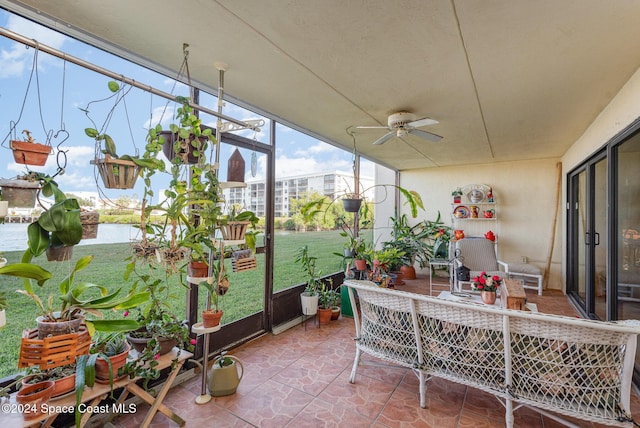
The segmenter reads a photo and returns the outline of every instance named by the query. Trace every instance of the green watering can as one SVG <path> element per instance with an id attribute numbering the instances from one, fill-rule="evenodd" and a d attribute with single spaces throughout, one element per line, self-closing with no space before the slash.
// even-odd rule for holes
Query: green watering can
<path id="1" fill-rule="evenodd" d="M 224 396 L 234 394 L 243 375 L 244 371 L 242 363 L 237 357 L 220 355 L 215 358 L 211 368 L 208 370 L 208 387 L 209 391 L 212 396 Z M 238 374 L 238 366 L 240 369 L 240 374 Z"/>

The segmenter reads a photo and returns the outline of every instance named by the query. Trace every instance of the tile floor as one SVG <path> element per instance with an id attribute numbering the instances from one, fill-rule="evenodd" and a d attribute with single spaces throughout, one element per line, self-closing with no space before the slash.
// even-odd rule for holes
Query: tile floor
<path id="1" fill-rule="evenodd" d="M 201 379 L 200 375 L 172 388 L 163 402 L 185 419 L 187 427 L 351 427 L 437 427 L 504 427 L 504 410 L 500 403 L 490 394 L 454 383 L 437 379 L 429 380 L 428 387 L 427 409 L 420 409 L 417 378 L 410 370 L 375 366 L 363 366 L 359 368 L 355 385 L 348 382 L 355 350 L 353 339 L 355 332 L 353 318 L 343 317 L 327 326 L 318 327 L 309 320 L 306 327 L 299 325 L 278 335 L 265 335 L 230 352 L 243 362 L 245 373 L 235 395 L 214 398 L 207 404 L 199 405 L 194 402 L 201 391 Z M 534 290 L 527 290 L 528 300 L 538 305 L 539 310 L 572 316 L 578 315 L 560 291 L 545 291 L 544 296 L 537 296 Z M 515 427 L 535 427 L 554 428 L 562 425 L 529 409 L 520 409 L 515 414 Z M 118 418 L 112 423 L 117 427 L 139 427 L 148 406 L 139 404 L 137 413 Z M 409 291 L 428 292 L 428 282 L 419 279 L 398 287 Z M 155 427 L 174 427 L 178 425 L 161 414 L 157 414 L 151 425 Z M 632 396 L 633 416 L 640 422 L 640 400 L 634 392 Z M 433 293 L 448 289 L 448 285 L 441 281 Z M 597 426 L 576 420 L 577 427 Z M 372 362 L 373 358 L 365 356 L 365 360 Z"/>

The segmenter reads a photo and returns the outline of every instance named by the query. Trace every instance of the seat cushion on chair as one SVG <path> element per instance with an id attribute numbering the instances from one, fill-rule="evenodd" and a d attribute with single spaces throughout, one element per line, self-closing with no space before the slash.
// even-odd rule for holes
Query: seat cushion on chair
<path id="1" fill-rule="evenodd" d="M 491 277 L 493 276 L 497 276 L 502 279 L 507 278 L 508 276 L 507 272 L 501 271 L 485 271 L 486 274 Z M 471 271 L 470 274 L 470 280 L 473 281 L 474 277 L 478 277 L 484 271 Z"/>
<path id="2" fill-rule="evenodd" d="M 512 274 L 518 274 L 539 275 L 543 274 L 540 268 L 534 265 L 525 263 L 508 263 L 508 272 Z"/>

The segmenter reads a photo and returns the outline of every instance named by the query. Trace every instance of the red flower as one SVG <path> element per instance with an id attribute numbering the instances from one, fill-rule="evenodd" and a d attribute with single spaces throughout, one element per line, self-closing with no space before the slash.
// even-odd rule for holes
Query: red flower
<path id="1" fill-rule="evenodd" d="M 124 311 L 123 316 L 123 317 L 127 317 L 129 315 L 129 311 Z"/>
<path id="2" fill-rule="evenodd" d="M 160 354 L 159 353 L 155 354 L 154 359 L 154 360 L 158 360 L 160 358 Z"/>
<path id="3" fill-rule="evenodd" d="M 191 345 L 195 345 L 197 342 L 197 340 L 195 339 L 191 339 L 190 341 Z"/>

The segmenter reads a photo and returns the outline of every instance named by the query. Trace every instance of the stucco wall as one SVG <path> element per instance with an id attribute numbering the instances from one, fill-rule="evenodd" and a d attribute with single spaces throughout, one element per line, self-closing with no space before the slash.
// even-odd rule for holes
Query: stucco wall
<path id="1" fill-rule="evenodd" d="M 530 263 L 545 269 L 551 254 L 550 273 L 548 284 L 549 288 L 561 289 L 561 239 L 559 235 L 561 228 L 561 220 L 558 216 L 555 229 L 553 228 L 556 211 L 556 196 L 558 165 L 556 159 L 542 160 L 455 167 L 429 168 L 402 172 L 400 186 L 419 192 L 425 204 L 426 212 L 420 212 L 417 219 L 411 220 L 411 224 L 426 219 L 435 220 L 439 210 L 445 224 L 451 225 L 451 192 L 457 187 L 462 187 L 471 184 L 485 184 L 492 187 L 496 204 L 497 222 L 482 222 L 480 227 L 498 234 L 498 251 L 500 259 L 507 262 L 521 262 L 523 256 Z"/>

